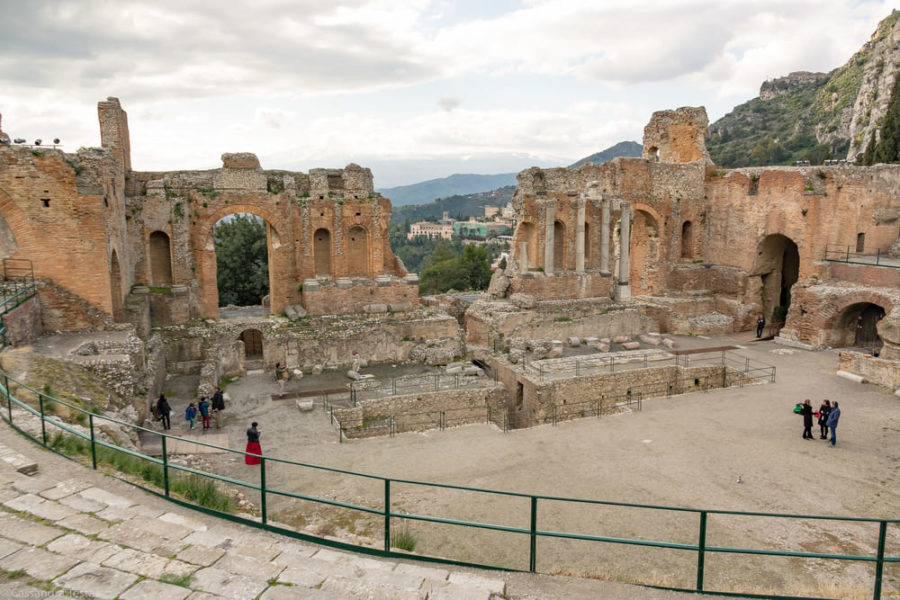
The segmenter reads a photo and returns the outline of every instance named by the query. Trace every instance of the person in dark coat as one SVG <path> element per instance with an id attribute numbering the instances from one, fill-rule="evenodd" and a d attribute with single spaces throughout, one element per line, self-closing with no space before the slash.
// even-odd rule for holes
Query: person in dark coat
<path id="1" fill-rule="evenodd" d="M 831 429 L 831 445 L 835 447 L 836 441 L 836 429 L 841 412 L 838 406 L 838 402 L 834 401 L 832 404 L 832 409 L 825 424 Z"/>
<path id="2" fill-rule="evenodd" d="M 170 423 L 170 415 L 172 410 L 164 394 L 160 394 L 156 407 L 162 423 L 164 430 L 169 430 L 171 426 Z"/>
<path id="3" fill-rule="evenodd" d="M 819 410 L 818 424 L 820 427 L 820 439 L 828 439 L 828 434 L 827 419 L 831 411 L 831 404 L 829 400 L 825 399 Z"/>
<path id="4" fill-rule="evenodd" d="M 222 417 L 221 413 L 225 408 L 223 393 L 219 387 L 215 387 L 213 396 L 212 397 L 212 409 L 217 429 L 221 429 L 222 425 Z"/>
<path id="5" fill-rule="evenodd" d="M 757 328 L 756 337 L 761 338 L 766 322 L 764 315 L 760 313 L 757 319 Z"/>
<path id="6" fill-rule="evenodd" d="M 261 457 L 260 434 L 257 422 L 253 422 L 251 426 L 246 432 L 247 438 L 247 442 L 245 458 L 245 463 L 248 465 L 256 465 L 261 463 L 260 455 Z"/>
<path id="7" fill-rule="evenodd" d="M 801 413 L 803 417 L 804 427 L 802 439 L 813 439 L 811 431 L 813 420 L 813 412 L 811 403 L 809 399 L 806 399 L 801 407 Z"/>

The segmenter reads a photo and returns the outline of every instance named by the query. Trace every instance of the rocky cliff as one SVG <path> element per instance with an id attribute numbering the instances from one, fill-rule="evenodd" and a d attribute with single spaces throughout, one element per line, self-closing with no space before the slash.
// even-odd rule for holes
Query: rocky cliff
<path id="1" fill-rule="evenodd" d="M 845 158 L 853 161 L 866 147 L 873 134 L 880 126 L 886 112 L 900 65 L 900 12 L 895 10 L 879 24 L 869 41 L 844 65 L 826 74 L 800 71 L 762 84 L 759 97 L 738 106 L 730 113 L 710 126 L 707 144 L 713 160 L 717 165 L 730 167 L 773 164 L 790 164 L 798 160 L 808 160 L 815 164 L 827 159 Z"/>

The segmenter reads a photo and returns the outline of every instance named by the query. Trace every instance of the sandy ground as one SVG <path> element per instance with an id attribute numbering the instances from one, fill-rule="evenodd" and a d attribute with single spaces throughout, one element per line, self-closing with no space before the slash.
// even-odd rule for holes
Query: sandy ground
<path id="1" fill-rule="evenodd" d="M 691 340 L 692 345 L 746 345 L 738 353 L 778 367 L 777 383 L 643 401 L 643 412 L 580 420 L 505 433 L 487 424 L 340 443 L 323 410 L 300 414 L 293 403 L 268 399 L 278 389 L 271 375 L 247 377 L 231 385 L 225 428 L 230 447 L 243 449 L 248 422 L 259 421 L 265 455 L 394 478 L 561 497 L 708 509 L 883 518 L 900 518 L 900 400 L 889 391 L 870 385 L 858 385 L 836 376 L 838 354 L 829 351 L 774 354 L 786 349 L 771 342 L 751 342 L 750 334 Z M 707 588 L 722 590 L 870 597 L 874 567 L 869 563 L 707 553 Z M 587 574 L 602 578 L 687 587 L 695 584 L 697 556 L 695 552 L 542 538 L 538 543 L 539 571 Z M 709 515 L 706 545 L 849 554 L 874 554 L 877 541 L 876 524 Z M 699 519 L 697 513 L 600 506 L 541 499 L 538 509 L 538 529 L 696 544 Z M 529 499 L 450 490 L 393 482 L 391 510 L 527 528 L 529 524 Z M 419 541 L 415 551 L 512 568 L 527 568 L 529 539 L 525 535 L 396 520 L 393 527 L 411 531 Z M 267 472 L 268 486 L 382 509 L 384 482 L 269 462 Z M 340 536 L 350 532 L 380 541 L 383 522 L 360 513 L 269 495 L 269 519 Z M 816 408 L 824 397 L 840 401 L 842 412 L 836 449 L 821 440 L 802 440 L 802 419 L 791 411 L 795 403 L 809 397 Z M 229 454 L 204 457 L 213 471 L 256 482 L 259 471 Z M 900 590 L 900 566 L 890 565 L 885 569 L 885 592 Z M 900 556 L 900 526 L 889 527 L 887 554 Z M 338 527 L 322 527 L 326 519 Z"/>

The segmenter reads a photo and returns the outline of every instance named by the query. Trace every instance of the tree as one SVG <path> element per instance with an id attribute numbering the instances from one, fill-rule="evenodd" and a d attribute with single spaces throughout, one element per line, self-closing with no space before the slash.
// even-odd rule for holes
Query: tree
<path id="1" fill-rule="evenodd" d="M 875 135 L 873 135 L 869 145 L 866 149 L 863 160 L 864 164 L 870 165 L 878 163 L 895 163 L 900 162 L 900 75 L 895 81 L 890 101 L 879 132 L 879 141 L 875 144 Z"/>
<path id="2" fill-rule="evenodd" d="M 458 245 L 444 242 L 437 246 L 420 278 L 420 294 L 427 295 L 442 293 L 452 290 L 458 291 L 483 290 L 487 288 L 490 282 L 491 274 L 487 249 L 473 245 L 467 245 L 459 252 Z"/>
<path id="3" fill-rule="evenodd" d="M 214 238 L 216 247 L 217 277 L 220 306 L 234 305 L 245 306 L 260 304 L 262 297 L 269 293 L 269 283 L 267 257 L 267 238 L 265 223 L 253 215 L 238 214 L 218 222 L 214 230 Z"/>

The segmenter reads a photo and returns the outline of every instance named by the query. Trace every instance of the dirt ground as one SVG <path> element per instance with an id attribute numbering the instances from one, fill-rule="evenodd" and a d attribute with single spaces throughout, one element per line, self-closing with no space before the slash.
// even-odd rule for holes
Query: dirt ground
<path id="1" fill-rule="evenodd" d="M 877 386 L 855 384 L 836 376 L 838 353 L 797 350 L 752 339 L 752 333 L 693 340 L 682 345 L 743 345 L 737 353 L 778 367 L 776 383 L 643 401 L 643 412 L 585 419 L 505 433 L 492 426 L 478 425 L 341 443 L 324 410 L 301 414 L 292 401 L 271 401 L 277 387 L 271 375 L 248 376 L 230 385 L 226 424 L 230 447 L 243 450 L 248 423 L 259 421 L 265 455 L 392 478 L 549 496 L 705 509 L 852 517 L 900 518 L 900 398 Z M 870 598 L 875 567 L 871 563 L 745 555 L 713 552 L 706 553 L 707 589 Z M 537 570 L 683 587 L 695 584 L 697 555 L 691 551 L 540 538 Z M 823 520 L 713 515 L 708 517 L 706 546 L 874 555 L 878 537 L 877 525 Z M 697 544 L 699 514 L 539 500 L 537 529 Z M 392 482 L 392 510 L 525 528 L 529 527 L 529 499 Z M 417 539 L 416 552 L 515 568 L 527 568 L 529 536 L 396 519 L 393 528 L 408 531 Z M 331 473 L 268 462 L 267 486 L 382 509 L 384 481 Z M 339 537 L 352 533 L 379 543 L 384 524 L 376 517 L 269 494 L 269 519 Z M 836 448 L 818 439 L 802 440 L 802 419 L 791 411 L 795 403 L 809 397 L 817 408 L 824 398 L 840 401 L 842 411 Z M 211 470 L 257 483 L 258 468 L 244 465 L 239 456 L 205 456 Z M 900 591 L 900 564 L 886 566 L 884 592 Z M 887 555 L 900 555 L 900 523 L 888 528 Z M 175 428 L 183 426 L 177 388 Z M 308 377 L 289 386 L 314 385 Z M 246 496 L 258 505 L 258 495 L 251 491 Z"/>

